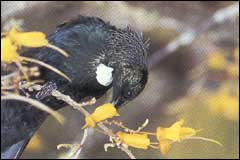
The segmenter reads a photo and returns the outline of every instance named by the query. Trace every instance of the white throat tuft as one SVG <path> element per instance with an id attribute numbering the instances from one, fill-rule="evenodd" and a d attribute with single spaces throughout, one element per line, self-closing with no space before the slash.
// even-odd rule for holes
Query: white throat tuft
<path id="1" fill-rule="evenodd" d="M 112 82 L 113 79 L 112 74 L 113 68 L 107 66 L 103 64 L 99 64 L 97 67 L 96 74 L 97 75 L 96 78 L 98 82 L 99 83 L 104 86 L 109 86 Z"/>

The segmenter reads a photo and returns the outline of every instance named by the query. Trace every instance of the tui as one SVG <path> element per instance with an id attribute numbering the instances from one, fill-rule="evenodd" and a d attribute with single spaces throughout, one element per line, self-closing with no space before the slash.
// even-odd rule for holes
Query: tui
<path id="1" fill-rule="evenodd" d="M 80 101 L 87 97 L 94 97 L 98 98 L 105 94 L 109 88 L 113 87 L 112 103 L 118 108 L 127 102 L 137 97 L 144 88 L 148 78 L 147 57 L 147 52 L 148 44 L 144 42 L 142 34 L 134 31 L 128 27 L 124 29 L 119 29 L 105 22 L 99 18 L 80 16 L 78 18 L 62 24 L 48 37 L 49 42 L 63 49 L 70 54 L 68 58 L 65 57 L 53 50 L 46 48 L 33 49 L 22 54 L 36 58 L 45 62 L 57 68 L 70 77 L 72 81 L 70 82 L 55 73 L 44 68 L 41 68 L 41 78 L 48 82 L 53 82 L 61 92 L 72 97 L 75 101 Z M 1 101 L 1 158 L 11 158 L 20 156 L 29 140 L 45 119 L 48 114 L 25 103 L 17 101 Z M 48 96 L 41 99 L 42 102 L 50 106 L 54 109 L 60 109 L 66 105 L 62 102 L 58 101 L 52 97 Z"/>

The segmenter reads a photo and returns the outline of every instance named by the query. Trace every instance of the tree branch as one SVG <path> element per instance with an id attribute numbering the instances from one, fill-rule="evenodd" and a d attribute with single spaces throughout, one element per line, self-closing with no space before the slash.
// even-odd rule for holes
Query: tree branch
<path id="1" fill-rule="evenodd" d="M 57 90 L 53 90 L 51 93 L 51 95 L 55 97 L 59 100 L 61 100 L 65 102 L 75 109 L 79 111 L 85 116 L 91 115 L 83 108 L 83 106 L 90 105 L 94 104 L 96 101 L 96 99 L 94 98 L 89 101 L 81 103 L 78 103 L 75 101 L 69 96 L 63 94 L 59 91 Z M 117 141 L 117 137 L 113 132 L 112 130 L 107 127 L 102 123 L 101 122 L 96 125 L 103 130 L 109 136 Z M 124 145 L 119 145 L 119 148 L 129 156 L 129 158 L 133 159 L 137 159 L 135 157 L 129 149 Z M 78 155 L 73 157 L 75 158 L 79 157 L 81 151 L 81 147 L 80 146 L 78 153 L 80 153 L 75 155 Z M 83 138 L 82 142 L 84 143 L 85 139 Z"/>

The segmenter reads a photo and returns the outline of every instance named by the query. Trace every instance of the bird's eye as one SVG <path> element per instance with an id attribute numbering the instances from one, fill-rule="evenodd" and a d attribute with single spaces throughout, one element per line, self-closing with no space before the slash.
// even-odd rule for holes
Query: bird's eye
<path id="1" fill-rule="evenodd" d="M 129 91 L 127 93 L 128 98 L 129 97 L 133 94 Z"/>
<path id="2" fill-rule="evenodd" d="M 122 96 L 126 99 L 129 99 L 132 95 L 131 91 L 127 91 L 129 92 L 124 92 L 126 93 Z"/>

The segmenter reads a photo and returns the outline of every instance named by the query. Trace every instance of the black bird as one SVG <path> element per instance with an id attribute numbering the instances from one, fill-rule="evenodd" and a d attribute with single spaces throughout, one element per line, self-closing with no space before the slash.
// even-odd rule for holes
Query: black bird
<path id="1" fill-rule="evenodd" d="M 113 89 L 112 102 L 117 108 L 138 96 L 143 89 L 148 79 L 147 56 L 147 50 L 148 45 L 144 42 L 142 34 L 134 31 L 128 27 L 124 29 L 119 29 L 105 22 L 99 18 L 79 16 L 78 18 L 70 21 L 59 26 L 55 32 L 48 37 L 50 43 L 55 45 L 65 50 L 70 56 L 67 58 L 57 53 L 53 50 L 46 48 L 34 49 L 23 54 L 41 60 L 57 68 L 66 74 L 71 78 L 72 82 L 66 80 L 55 73 L 44 68 L 41 69 L 41 75 L 45 82 L 54 82 L 59 90 L 65 94 L 70 95 L 74 100 L 79 101 L 87 97 L 94 97 L 98 98 L 105 94 L 108 89 L 112 87 Z M 35 132 L 46 118 L 48 114 L 33 107 L 27 106 L 26 103 L 14 101 L 1 101 L 1 158 L 8 158 L 19 157 L 27 143 Z M 62 108 L 65 104 L 56 100 L 52 97 L 45 97 L 42 102 L 57 109 Z"/>

